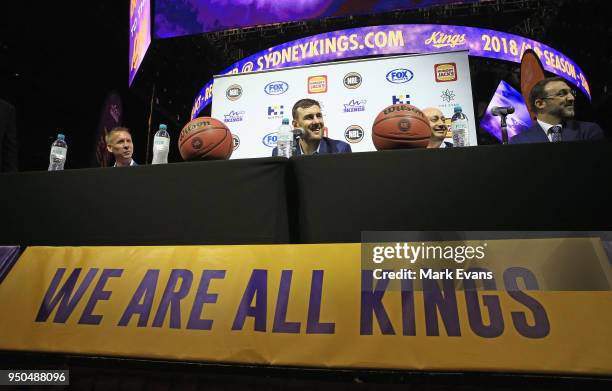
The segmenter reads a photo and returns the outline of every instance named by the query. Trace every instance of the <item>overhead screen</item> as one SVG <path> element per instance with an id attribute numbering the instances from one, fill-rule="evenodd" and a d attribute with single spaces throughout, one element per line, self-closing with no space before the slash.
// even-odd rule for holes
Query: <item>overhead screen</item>
<path id="1" fill-rule="evenodd" d="M 385 12 L 395 10 L 422 8 L 438 5 L 477 2 L 478 0 L 367 0 L 157 0 L 155 10 L 155 38 L 168 38 L 177 36 L 276 23 L 314 19 Z"/>
<path id="2" fill-rule="evenodd" d="M 150 4 L 150 0 L 131 0 L 130 7 L 130 38 L 129 61 L 129 84 L 130 86 L 141 64 L 145 54 L 151 42 Z"/>

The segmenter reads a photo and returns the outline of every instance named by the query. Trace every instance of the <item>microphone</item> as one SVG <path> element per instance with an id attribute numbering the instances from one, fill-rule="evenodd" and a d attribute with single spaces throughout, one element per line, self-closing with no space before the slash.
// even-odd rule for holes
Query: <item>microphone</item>
<path id="1" fill-rule="evenodd" d="M 304 131 L 302 128 L 294 128 L 292 131 L 294 135 L 295 136 L 300 137 L 298 136 L 303 136 L 305 132 Z"/>
<path id="2" fill-rule="evenodd" d="M 502 115 L 502 116 L 514 113 L 515 109 L 513 106 L 502 107 L 498 107 L 496 106 L 491 109 L 491 113 L 495 116 L 499 116 Z"/>

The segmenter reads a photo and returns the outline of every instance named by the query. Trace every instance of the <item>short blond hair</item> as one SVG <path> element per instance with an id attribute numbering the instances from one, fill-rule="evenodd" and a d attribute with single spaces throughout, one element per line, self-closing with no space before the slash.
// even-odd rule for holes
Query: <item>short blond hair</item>
<path id="1" fill-rule="evenodd" d="M 107 145 L 111 143 L 110 142 L 114 133 L 121 132 L 126 132 L 131 135 L 129 128 L 120 126 L 112 129 L 105 135 L 105 141 Z"/>

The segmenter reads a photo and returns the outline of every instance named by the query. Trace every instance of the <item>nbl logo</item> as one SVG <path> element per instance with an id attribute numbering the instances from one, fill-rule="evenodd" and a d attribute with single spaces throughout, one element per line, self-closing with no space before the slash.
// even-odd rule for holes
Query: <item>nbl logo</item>
<path id="1" fill-rule="evenodd" d="M 277 105 L 273 106 L 268 106 L 267 112 L 268 118 L 269 119 L 276 119 L 283 116 L 284 112 L 284 106 L 282 105 Z"/>
<path id="2" fill-rule="evenodd" d="M 363 128 L 357 125 L 351 125 L 345 130 L 344 135 L 345 139 L 350 143 L 358 143 L 362 140 L 364 136 L 364 132 Z"/>
<path id="3" fill-rule="evenodd" d="M 232 101 L 237 100 L 241 97 L 243 92 L 241 86 L 237 85 L 230 85 L 226 91 L 226 95 L 227 99 L 232 100 Z"/>
<path id="4" fill-rule="evenodd" d="M 392 98 L 392 103 L 393 105 L 398 104 L 410 104 L 410 95 L 408 94 L 404 94 L 406 95 L 393 95 Z"/>
<path id="5" fill-rule="evenodd" d="M 362 77 L 359 73 L 353 72 L 351 72 L 344 76 L 343 81 L 344 86 L 349 89 L 355 89 L 359 87 L 361 85 L 362 81 Z"/>
<path id="6" fill-rule="evenodd" d="M 232 138 L 233 148 L 234 152 L 240 145 L 240 139 L 236 134 L 232 134 Z"/>

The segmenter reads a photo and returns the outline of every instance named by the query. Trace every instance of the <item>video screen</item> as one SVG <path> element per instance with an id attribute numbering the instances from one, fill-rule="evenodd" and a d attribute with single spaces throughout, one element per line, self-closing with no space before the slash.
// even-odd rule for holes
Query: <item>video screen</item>
<path id="1" fill-rule="evenodd" d="M 502 80 L 499 84 L 494 94 L 480 123 L 480 127 L 499 140 L 502 141 L 501 121 L 499 116 L 494 116 L 491 110 L 495 107 L 510 107 L 514 108 L 514 113 L 507 115 L 507 130 L 509 139 L 521 132 L 530 128 L 532 124 L 532 121 L 526 104 L 520 92 Z"/>
<path id="2" fill-rule="evenodd" d="M 150 4 L 150 0 L 132 0 L 130 4 L 130 38 L 129 61 L 129 84 L 130 86 L 141 64 L 145 54 L 151 42 Z"/>
<path id="3" fill-rule="evenodd" d="M 155 38 L 164 38 L 252 26 L 294 21 L 385 12 L 395 10 L 415 9 L 447 4 L 475 2 L 479 0 L 413 0 L 409 1 L 391 0 L 381 0 L 377 1 L 367 0 L 157 0 L 155 10 Z"/>

